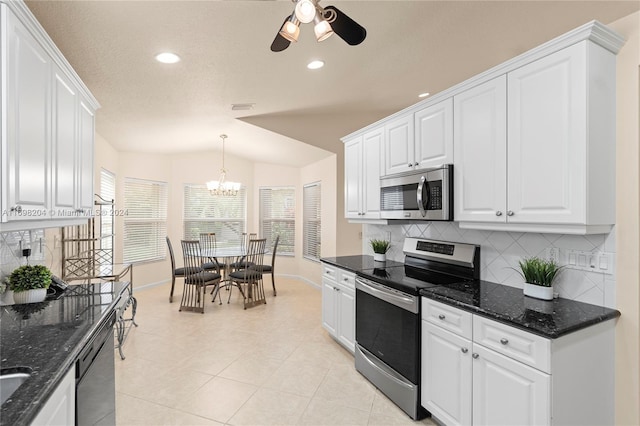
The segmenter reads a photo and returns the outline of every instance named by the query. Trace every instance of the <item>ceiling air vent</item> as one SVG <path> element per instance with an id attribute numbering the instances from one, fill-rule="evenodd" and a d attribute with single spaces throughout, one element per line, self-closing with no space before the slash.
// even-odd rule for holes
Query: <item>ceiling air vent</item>
<path id="1" fill-rule="evenodd" d="M 232 104 L 232 110 L 235 111 L 249 110 L 253 109 L 253 108 L 255 104 L 253 103 L 239 103 L 237 104 Z"/>

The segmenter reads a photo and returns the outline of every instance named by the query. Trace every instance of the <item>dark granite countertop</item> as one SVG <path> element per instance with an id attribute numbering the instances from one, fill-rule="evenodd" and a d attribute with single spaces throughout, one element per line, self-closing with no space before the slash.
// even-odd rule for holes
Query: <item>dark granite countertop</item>
<path id="1" fill-rule="evenodd" d="M 601 322 L 619 317 L 621 313 L 616 310 L 594 305 L 562 298 L 557 298 L 551 301 L 538 300 L 524 295 L 522 289 L 485 281 L 470 281 L 465 283 L 423 289 L 420 293 L 422 296 L 448 304 L 547 338 L 556 338 Z"/>
<path id="2" fill-rule="evenodd" d="M 5 372 L 11 372 L 23 368 L 31 370 L 31 375 L 0 408 L 0 425 L 28 425 L 33 419 L 58 384 L 73 365 L 82 349 L 102 323 L 115 308 L 123 293 L 128 288 L 128 283 L 109 282 L 92 284 L 70 285 L 62 298 L 33 304 L 0 306 L 0 368 Z"/>
<path id="3" fill-rule="evenodd" d="M 326 258 L 321 258 L 321 262 L 327 263 L 353 272 L 357 272 L 366 269 L 371 269 L 379 267 L 383 267 L 404 266 L 404 263 L 390 260 L 383 262 L 374 261 L 373 256 L 367 255 L 353 255 L 351 256 L 345 256 Z"/>

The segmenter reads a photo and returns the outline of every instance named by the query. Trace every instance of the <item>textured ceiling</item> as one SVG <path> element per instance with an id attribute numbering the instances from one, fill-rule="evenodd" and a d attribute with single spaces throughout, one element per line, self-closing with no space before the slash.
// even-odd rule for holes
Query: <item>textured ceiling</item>
<path id="1" fill-rule="evenodd" d="M 339 138 L 416 102 L 418 93 L 427 91 L 434 94 L 593 19 L 607 24 L 640 9 L 640 1 L 359 1 L 322 0 L 321 5 L 335 5 L 367 29 L 367 39 L 359 46 L 349 46 L 335 35 L 322 43 L 316 43 L 311 24 L 301 24 L 300 40 L 281 53 L 270 52 L 269 47 L 284 18 L 292 12 L 293 4 L 286 0 L 219 1 L 52 1 L 27 1 L 27 4 L 103 107 L 97 112 L 97 132 L 120 151 L 171 153 L 221 149 L 219 134 L 228 133 L 226 152 L 256 161 L 299 166 L 313 162 L 342 148 Z M 163 50 L 179 54 L 183 61 L 174 65 L 158 64 L 152 57 Z M 305 66 L 312 58 L 326 61 L 324 69 L 309 71 Z M 251 111 L 231 111 L 233 103 L 256 103 Z"/>

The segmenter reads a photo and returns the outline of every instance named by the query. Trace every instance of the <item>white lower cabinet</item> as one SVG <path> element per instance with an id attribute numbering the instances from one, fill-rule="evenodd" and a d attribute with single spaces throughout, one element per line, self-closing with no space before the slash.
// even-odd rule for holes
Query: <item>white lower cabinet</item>
<path id="1" fill-rule="evenodd" d="M 331 265 L 323 264 L 322 291 L 322 322 L 323 326 L 331 335 L 335 339 L 352 353 L 355 351 L 355 273 L 341 269 Z"/>
<path id="2" fill-rule="evenodd" d="M 548 339 L 433 300 L 422 298 L 422 332 L 421 403 L 436 420 L 446 425 L 559 425 L 614 424 L 613 386 L 614 368 L 614 321 L 608 321 L 553 339 Z M 472 328 L 465 325 L 471 323 Z"/>
<path id="3" fill-rule="evenodd" d="M 75 364 L 68 372 L 46 402 L 42 407 L 31 424 L 32 426 L 59 425 L 75 425 L 75 420 Z"/>

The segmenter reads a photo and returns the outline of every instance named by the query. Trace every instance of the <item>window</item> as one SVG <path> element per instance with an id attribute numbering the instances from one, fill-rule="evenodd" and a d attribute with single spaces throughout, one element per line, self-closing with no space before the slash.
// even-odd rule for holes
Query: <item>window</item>
<path id="1" fill-rule="evenodd" d="M 207 189 L 205 185 L 195 185 L 187 184 L 184 188 L 184 207 L 183 218 L 185 239 L 198 239 L 200 233 L 215 232 L 217 246 L 221 247 L 235 245 L 246 228 L 246 189 L 242 187 L 236 196 L 213 196 Z"/>
<path id="2" fill-rule="evenodd" d="M 124 221 L 124 250 L 123 259 L 125 263 L 129 263 L 159 260 L 166 256 L 166 243 L 165 238 L 167 234 L 167 195 L 168 191 L 166 183 L 132 178 L 125 178 L 124 205 L 125 210 Z"/>
<path id="3" fill-rule="evenodd" d="M 319 260 L 321 253 L 321 208 L 320 203 L 321 195 L 320 191 L 321 187 L 319 182 L 305 185 L 303 189 L 303 256 L 308 259 Z"/>
<path id="4" fill-rule="evenodd" d="M 267 239 L 267 247 L 272 247 L 278 234 L 280 237 L 278 248 L 278 254 L 289 255 L 294 255 L 295 243 L 295 188 L 291 187 L 264 187 L 259 189 L 260 223 L 260 235 Z"/>

